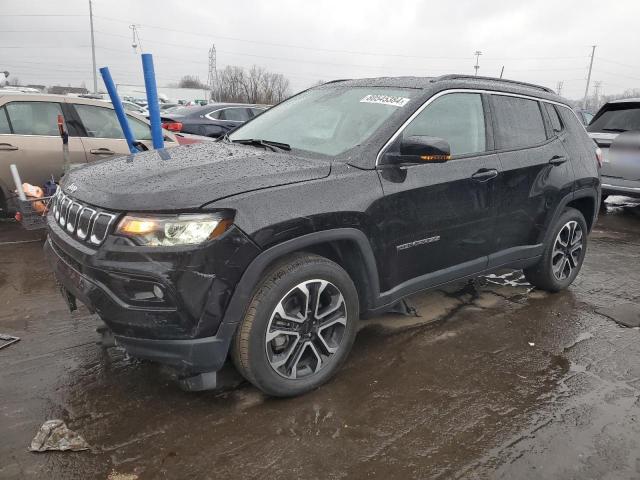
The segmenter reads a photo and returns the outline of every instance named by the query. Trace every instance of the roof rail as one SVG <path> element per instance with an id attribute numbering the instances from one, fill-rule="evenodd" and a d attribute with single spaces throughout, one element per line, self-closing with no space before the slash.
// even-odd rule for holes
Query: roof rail
<path id="1" fill-rule="evenodd" d="M 333 79 L 335 80 L 330 80 L 322 83 L 321 85 L 323 85 L 335 83 L 347 81 L 351 80 L 353 79 Z"/>
<path id="2" fill-rule="evenodd" d="M 469 79 L 500 82 L 524 86 L 541 90 L 548 93 L 556 93 L 550 88 L 525 82 L 507 79 L 493 77 L 475 76 L 471 75 L 455 74 L 450 74 L 437 77 L 431 80 L 431 82 L 436 82 L 444 80 Z"/>

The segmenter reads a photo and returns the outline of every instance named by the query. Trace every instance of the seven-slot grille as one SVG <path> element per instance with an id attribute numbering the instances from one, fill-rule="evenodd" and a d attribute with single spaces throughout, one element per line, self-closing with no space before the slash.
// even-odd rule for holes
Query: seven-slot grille
<path id="1" fill-rule="evenodd" d="M 52 203 L 52 214 L 55 221 L 69 234 L 76 237 L 81 240 L 96 245 L 100 245 L 106 237 L 110 227 L 117 217 L 116 215 L 92 208 L 64 194 L 60 188 L 55 196 Z"/>

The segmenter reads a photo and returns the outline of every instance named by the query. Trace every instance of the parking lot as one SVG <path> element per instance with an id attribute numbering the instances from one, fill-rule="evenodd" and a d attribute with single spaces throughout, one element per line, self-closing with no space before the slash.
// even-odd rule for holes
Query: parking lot
<path id="1" fill-rule="evenodd" d="M 70 315 L 41 256 L 42 234 L 28 234 L 13 222 L 0 223 L 0 332 L 21 336 L 21 341 L 0 351 L 0 411 L 2 428 L 0 479 L 60 478 L 541 478 L 639 478 L 640 470 L 640 330 L 620 327 L 613 319 L 624 305 L 640 311 L 640 205 L 620 196 L 610 199 L 591 236 L 588 255 L 580 276 L 568 290 L 552 295 L 533 290 L 510 272 L 410 298 L 421 317 L 387 315 L 364 321 L 349 361 L 334 380 L 318 390 L 298 398 L 282 400 L 268 398 L 247 384 L 223 393 L 184 393 L 156 366 L 127 358 L 119 349 L 104 350 L 96 344 L 98 320 L 83 308 Z M 59 417 L 89 441 L 91 452 L 30 454 L 26 448 L 43 421 Z"/>

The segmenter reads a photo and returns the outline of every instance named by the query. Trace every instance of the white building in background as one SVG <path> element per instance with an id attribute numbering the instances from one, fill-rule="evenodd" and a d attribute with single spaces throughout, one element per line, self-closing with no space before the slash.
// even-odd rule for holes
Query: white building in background
<path id="1" fill-rule="evenodd" d="M 173 103 L 200 102 L 204 101 L 209 103 L 211 96 L 211 91 L 207 89 L 177 88 L 171 87 L 158 87 L 158 95 L 161 101 Z M 144 85 L 139 85 L 117 84 L 116 86 L 118 93 L 121 98 L 126 96 L 135 98 L 146 99 L 146 90 Z"/>

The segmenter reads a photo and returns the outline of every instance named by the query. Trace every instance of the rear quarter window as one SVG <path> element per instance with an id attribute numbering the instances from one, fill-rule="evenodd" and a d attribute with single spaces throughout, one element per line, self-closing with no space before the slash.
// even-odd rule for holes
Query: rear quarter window
<path id="1" fill-rule="evenodd" d="M 522 148 L 535 145 L 546 141 L 546 133 L 543 118 L 538 101 L 523 98 L 500 95 L 491 95 L 496 128 L 497 145 L 499 149 L 507 149 Z"/>
<path id="2" fill-rule="evenodd" d="M 553 134 L 560 133 L 563 129 L 563 125 L 555 106 L 551 104 L 544 102 L 543 105 L 548 114 L 552 129 Z"/>

